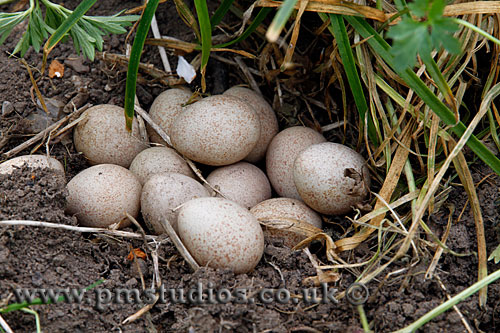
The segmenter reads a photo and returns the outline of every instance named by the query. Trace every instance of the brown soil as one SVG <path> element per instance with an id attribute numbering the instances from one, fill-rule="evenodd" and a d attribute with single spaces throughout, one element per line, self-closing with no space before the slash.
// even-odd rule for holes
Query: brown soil
<path id="1" fill-rule="evenodd" d="M 301 301 L 282 304 L 257 301 L 249 304 L 176 304 L 172 301 L 160 302 L 139 319 L 123 325 L 124 320 L 146 304 L 107 304 L 100 308 L 96 307 L 96 292 L 88 291 L 88 300 L 80 304 L 61 303 L 33 306 L 40 317 L 42 329 L 47 332 L 106 332 L 113 331 L 136 332 L 176 331 L 273 332 L 358 332 L 362 331 L 357 308 L 342 298 L 338 303 L 311 305 Z M 142 241 L 39 227 L 0 227 L 0 306 L 15 302 L 13 291 L 17 288 L 84 288 L 103 278 L 103 283 L 95 288 L 141 288 L 141 279 L 133 262 L 127 259 L 131 247 L 145 249 L 149 257 L 139 263 L 147 288 L 153 284 L 153 265 L 150 251 Z M 410 257 L 404 258 L 393 265 L 368 286 L 370 296 L 364 306 L 368 320 L 373 321 L 375 332 L 385 332 L 404 327 L 444 301 L 448 295 L 455 295 L 475 282 L 477 277 L 477 259 L 475 255 L 459 257 L 444 253 L 435 272 L 448 291 L 443 290 L 436 279 L 425 280 L 424 275 L 434 252 L 420 254 L 420 262 L 402 273 L 388 274 L 410 266 Z M 246 288 L 248 293 L 255 295 L 266 288 L 272 289 L 287 288 L 293 295 L 300 294 L 299 288 L 310 286 L 303 280 L 315 276 L 316 272 L 306 254 L 301 251 L 292 252 L 278 240 L 267 240 L 264 257 L 252 273 L 237 275 L 231 272 L 203 268 L 193 273 L 166 237 L 157 247 L 161 280 L 165 288 L 196 288 L 199 282 L 216 290 Z M 0 220 L 33 220 L 76 225 L 76 219 L 64 214 L 65 194 L 64 182 L 89 165 L 75 150 L 67 137 L 50 147 L 50 153 L 65 163 L 66 177 L 46 170 L 22 168 L 8 176 L 0 175 Z M 84 61 L 76 65 L 67 64 L 63 79 L 44 79 L 39 83 L 43 95 L 67 103 L 80 93 L 80 103 L 101 104 L 105 103 L 122 104 L 125 85 L 125 71 L 100 61 Z M 25 118 L 37 111 L 30 94 L 31 83 L 25 68 L 5 53 L 12 50 L 21 32 L 17 30 L 0 49 L 0 102 L 9 101 L 14 108 L 14 112 L 0 119 L 0 133 L 9 138 L 3 143 L 0 135 L 0 154 L 27 140 L 30 124 Z M 476 239 L 474 221 L 468 207 L 459 220 L 459 215 L 468 198 L 462 188 L 455 187 L 446 202 L 455 206 L 454 219 L 447 245 L 457 253 L 476 252 Z M 495 332 L 500 325 L 499 313 L 500 285 L 497 281 L 488 288 L 488 303 L 484 309 L 479 308 L 477 294 L 465 300 L 457 306 L 473 330 Z M 483 211 L 489 254 L 499 242 L 499 223 L 500 178 L 491 176 L 477 188 Z M 193 38 L 180 20 L 170 1 L 160 7 L 157 16 L 163 34 L 189 40 Z M 422 329 L 426 332 L 460 332 L 466 330 L 457 312 L 451 310 L 436 318 Z M 210 92 L 216 93 L 241 79 L 241 74 L 229 75 L 235 69 L 214 61 L 215 74 L 209 86 Z M 1 315 L 16 332 L 35 331 L 34 317 L 26 312 L 16 311 Z M 136 6 L 137 2 L 112 0 L 100 2 L 92 10 L 94 14 L 108 14 Z M 146 109 L 164 88 L 157 84 L 145 84 L 138 87 L 138 96 Z M 362 262 L 370 257 L 376 247 L 376 239 L 343 256 L 345 260 Z M 447 205 L 427 220 L 430 226 L 438 236 L 445 230 L 448 217 Z M 329 285 L 340 292 L 345 290 L 356 278 L 348 270 L 342 270 L 338 281 Z M 71 45 L 60 45 L 51 53 L 49 61 L 57 59 L 63 62 L 74 55 Z M 106 51 L 122 53 L 124 36 L 114 36 L 107 39 Z M 489 174 L 490 170 L 477 163 L 471 167 L 476 183 Z M 334 236 L 350 225 L 342 218 L 325 230 Z M 160 66 L 155 49 L 148 46 L 142 60 Z M 25 58 L 33 67 L 40 64 L 41 56 L 30 50 Z M 326 263 L 324 249 L 320 244 L 313 244 L 310 250 Z M 79 90 L 81 81 L 89 85 L 86 93 Z M 499 267 L 490 262 L 488 268 L 491 273 Z"/>

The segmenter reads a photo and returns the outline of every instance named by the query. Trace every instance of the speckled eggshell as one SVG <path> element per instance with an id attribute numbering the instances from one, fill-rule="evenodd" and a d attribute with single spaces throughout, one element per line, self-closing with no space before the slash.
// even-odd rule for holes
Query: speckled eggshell
<path id="1" fill-rule="evenodd" d="M 264 249 L 264 238 L 262 229 L 258 221 L 248 210 L 232 201 L 221 198 L 212 197 L 195 199 L 188 202 L 181 208 L 178 217 L 178 232 L 182 241 L 199 265 L 203 266 L 207 265 L 214 268 L 231 269 L 236 273 L 247 273 L 254 269 L 262 257 Z"/>
<path id="2" fill-rule="evenodd" d="M 140 139 L 138 123 L 136 119 L 133 120 L 132 133 L 128 132 L 125 125 L 124 109 L 118 106 L 105 104 L 95 106 L 88 109 L 83 115 L 86 118 L 79 122 L 74 131 L 74 142 L 76 150 L 82 153 L 88 159 L 91 164 L 115 164 L 128 168 L 130 164 L 137 154 L 148 147 L 147 143 Z"/>
<path id="3" fill-rule="evenodd" d="M 76 216 L 80 225 L 91 227 L 107 227 L 112 224 L 119 222 L 126 217 L 125 211 L 135 218 L 138 216 L 140 207 L 141 185 L 139 181 L 135 175 L 127 169 L 117 165 L 107 164 L 100 164 L 86 169 L 81 172 L 71 179 L 67 186 L 68 193 L 66 211 L 68 213 Z M 130 225 L 128 218 L 122 227 Z"/>
<path id="4" fill-rule="evenodd" d="M 14 171 L 16 167 L 22 167 L 26 163 L 27 166 L 33 168 L 49 168 L 64 173 L 65 171 L 63 166 L 57 159 L 43 155 L 23 155 L 8 160 L 0 164 L 0 174 L 8 174 Z"/>
<path id="5" fill-rule="evenodd" d="M 228 199 L 234 201 L 244 207 L 250 208 L 262 201 L 269 199 L 272 195 L 271 186 L 264 172 L 257 167 L 247 162 L 239 162 L 235 164 L 218 168 L 211 173 L 206 179 L 212 186 L 217 187 L 222 194 Z M 210 188 L 206 186 L 208 190 Z"/>
<path id="6" fill-rule="evenodd" d="M 260 124 L 257 114 L 249 105 L 237 98 L 225 95 L 215 95 L 204 99 L 188 106 L 185 111 L 178 115 L 171 127 L 171 138 L 173 146 L 183 155 L 195 161 L 209 165 L 217 166 L 233 164 L 245 158 L 255 146 L 260 136 Z"/>
<path id="7" fill-rule="evenodd" d="M 294 165 L 294 180 L 298 191 L 305 203 L 315 210 L 321 213 L 334 215 L 348 213 L 351 209 L 351 207 L 362 201 L 368 193 L 370 184 L 370 180 L 369 171 L 362 156 L 350 148 L 340 144 L 329 142 L 313 145 L 302 151 L 296 159 Z M 352 178 L 345 175 L 346 169 L 353 169 L 359 176 L 358 182 Z"/>
<path id="8" fill-rule="evenodd" d="M 266 167 L 267 175 L 275 191 L 282 197 L 293 198 L 298 200 L 302 200 L 296 189 L 293 177 L 293 166 L 295 159 L 301 151 L 313 144 L 327 141 L 321 134 L 308 127 L 297 126 L 285 129 L 276 135 L 270 143 L 266 156 Z"/>
<path id="9" fill-rule="evenodd" d="M 135 157 L 130 166 L 129 170 L 133 172 L 138 178 L 142 184 L 146 183 L 147 179 L 153 175 L 161 173 L 168 172 L 183 174 L 194 179 L 195 175 L 184 159 L 173 149 L 166 147 L 151 147 L 141 152 Z"/>
<path id="10" fill-rule="evenodd" d="M 189 100 L 193 93 L 187 88 L 173 88 L 166 90 L 156 97 L 149 111 L 149 115 L 153 121 L 165 131 L 167 135 L 170 135 L 170 127 L 177 115 L 183 111 L 185 107 L 181 106 Z M 147 128 L 148 134 L 151 142 L 166 145 L 166 142 L 157 134 L 155 130 L 148 125 Z"/>
<path id="11" fill-rule="evenodd" d="M 227 90 L 223 95 L 230 95 L 241 99 L 254 108 L 259 118 L 261 131 L 260 136 L 253 150 L 246 156 L 244 160 L 253 163 L 257 162 L 263 158 L 264 158 L 268 147 L 272 139 L 278 132 L 278 121 L 274 111 L 264 98 L 252 90 L 244 87 L 235 86 Z"/>
<path id="12" fill-rule="evenodd" d="M 299 220 L 310 224 L 320 229 L 322 228 L 322 220 L 318 213 L 317 213 L 301 201 L 290 198 L 274 198 L 262 202 L 250 209 L 250 211 L 257 219 L 264 218 L 286 218 Z M 301 241 L 305 239 L 305 237 L 296 233 L 284 230 L 269 228 L 264 228 L 264 234 L 271 237 L 282 238 L 286 246 L 293 247 Z"/>
<path id="13" fill-rule="evenodd" d="M 162 221 L 168 220 L 171 224 L 173 228 L 177 231 L 177 215 L 178 211 L 172 211 L 186 202 L 195 198 L 204 197 L 209 197 L 209 192 L 199 182 L 185 175 L 176 173 L 163 173 L 154 175 L 144 184 L 141 199 L 141 211 L 145 221 L 149 228 L 157 234 L 160 234 L 164 231 L 161 225 Z"/>

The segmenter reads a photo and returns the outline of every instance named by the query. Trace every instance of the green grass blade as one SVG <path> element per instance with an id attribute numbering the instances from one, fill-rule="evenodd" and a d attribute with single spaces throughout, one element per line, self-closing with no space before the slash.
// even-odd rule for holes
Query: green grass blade
<path id="1" fill-rule="evenodd" d="M 444 103 L 438 99 L 436 95 L 432 93 L 422 80 L 409 68 L 396 72 L 415 92 L 440 118 L 446 125 L 452 126 L 451 129 L 458 137 L 462 136 L 467 127 L 461 122 L 456 123 L 455 115 L 452 111 L 448 109 Z M 393 58 L 390 52 L 390 47 L 374 29 L 363 19 L 351 16 L 346 16 L 346 19 L 363 38 L 367 38 L 367 43 L 383 58 L 386 63 L 394 69 L 393 62 Z M 473 134 L 468 140 L 467 145 L 473 150 L 475 154 L 496 172 L 500 176 L 500 160 L 489 150 Z"/>
<path id="2" fill-rule="evenodd" d="M 20 310 L 27 313 L 28 313 L 34 316 L 35 317 L 35 321 L 36 331 L 37 333 L 41 333 L 42 332 L 41 327 L 40 319 L 38 313 L 35 311 L 28 308 L 24 308 Z"/>
<path id="3" fill-rule="evenodd" d="M 234 0 L 223 0 L 221 4 L 217 9 L 210 21 L 211 21 L 211 29 L 213 30 L 221 21 L 228 11 Z"/>
<path id="4" fill-rule="evenodd" d="M 43 54 L 42 73 L 45 66 L 47 57 L 51 51 L 57 44 L 72 28 L 83 16 L 94 4 L 98 0 L 83 0 L 77 7 L 72 14 L 67 17 L 51 36 L 44 45 Z"/>
<path id="5" fill-rule="evenodd" d="M 187 5 L 183 0 L 174 0 L 174 2 L 176 6 L 177 11 L 181 19 L 192 29 L 196 36 L 199 41 L 201 38 L 200 33 L 196 19 L 190 9 Z"/>
<path id="6" fill-rule="evenodd" d="M 212 45 L 211 39 L 212 35 L 212 30 L 208 11 L 207 2 L 204 0 L 195 0 L 195 6 L 198 18 L 201 37 L 202 54 L 201 63 L 201 69 L 200 69 L 202 76 L 201 82 L 202 86 L 202 91 L 205 92 L 206 88 L 205 75 L 208 62 Z"/>
<path id="7" fill-rule="evenodd" d="M 279 9 L 271 24 L 268 29 L 266 35 L 267 39 L 271 42 L 276 42 L 283 29 L 285 25 L 288 21 L 295 6 L 298 0 L 285 0 Z"/>
<path id="8" fill-rule="evenodd" d="M 453 94 L 447 82 L 439 68 L 434 60 L 430 54 L 420 54 L 421 58 L 426 67 L 427 71 L 438 87 L 440 91 L 445 98 L 446 102 L 450 105 L 454 105 L 456 103 L 453 99 Z"/>
<path id="9" fill-rule="evenodd" d="M 349 39 L 345 25 L 344 20 L 342 15 L 334 14 L 330 14 L 330 19 L 335 38 L 347 77 L 358 111 L 360 118 L 361 128 L 364 128 L 365 124 L 365 119 L 367 116 L 368 130 L 368 135 L 373 144 L 377 145 L 379 141 L 377 135 L 375 127 L 369 113 L 367 113 L 368 108 L 359 76 L 357 70 Z"/>
<path id="10" fill-rule="evenodd" d="M 124 106 L 125 110 L 126 127 L 128 131 L 132 131 L 132 123 L 134 115 L 135 96 L 138 71 L 141 55 L 148 32 L 150 28 L 151 22 L 160 0 L 149 0 L 144 11 L 138 26 L 136 34 L 130 55 L 129 64 L 127 72 L 125 100 Z"/>
<path id="11" fill-rule="evenodd" d="M 239 37 L 229 42 L 222 44 L 217 45 L 214 47 L 220 48 L 224 48 L 230 46 L 239 42 L 245 39 L 252 33 L 256 30 L 256 29 L 262 22 L 272 10 L 272 8 L 268 7 L 263 7 L 256 16 L 254 20 L 252 22 Z"/>
<path id="12" fill-rule="evenodd" d="M 487 286 L 495 281 L 500 278 L 500 269 L 488 275 L 483 279 L 475 283 L 463 291 L 430 311 L 416 321 L 410 325 L 400 330 L 396 331 L 396 333 L 407 333 L 414 332 L 431 320 L 435 318 L 446 311 L 450 309 L 455 305 L 461 302 L 472 295 L 477 292 L 484 287 Z"/>
<path id="13" fill-rule="evenodd" d="M 468 22 L 461 19 L 456 18 L 452 18 L 452 19 L 455 23 L 460 24 L 476 32 L 498 45 L 500 45 L 500 40 L 496 38 L 480 28 Z"/>

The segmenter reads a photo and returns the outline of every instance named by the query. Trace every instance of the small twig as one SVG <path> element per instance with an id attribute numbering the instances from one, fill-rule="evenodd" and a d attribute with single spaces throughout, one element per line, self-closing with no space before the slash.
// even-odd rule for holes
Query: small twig
<path id="1" fill-rule="evenodd" d="M 332 130 L 340 127 L 344 125 L 344 121 L 340 121 L 338 122 L 332 123 L 321 127 L 321 130 L 324 132 Z"/>
<path id="2" fill-rule="evenodd" d="M 11 329 L 7 323 L 2 317 L 0 314 L 0 327 L 7 333 L 13 333 L 12 329 Z"/>
<path id="3" fill-rule="evenodd" d="M 51 125 L 44 130 L 40 132 L 30 139 L 21 144 L 7 152 L 3 154 L 3 157 L 8 158 L 12 156 L 29 147 L 46 136 L 49 133 L 55 129 L 59 128 L 60 126 L 72 117 L 78 116 L 86 110 L 92 106 L 92 104 L 86 104 L 86 105 L 72 113 L 66 116 L 55 123 Z"/>
<path id="4" fill-rule="evenodd" d="M 276 270 L 279 274 L 281 280 L 283 284 L 283 286 L 287 287 L 286 286 L 286 284 L 283 274 L 280 269 L 277 265 L 269 261 L 267 261 L 268 264 Z"/>
<path id="5" fill-rule="evenodd" d="M 167 144 L 168 147 L 173 148 L 171 142 L 170 138 L 161 127 L 154 122 L 146 111 L 139 106 L 139 105 L 135 104 L 135 112 L 143 118 L 157 133 Z"/>
<path id="6" fill-rule="evenodd" d="M 159 236 L 147 235 L 143 236 L 143 235 L 131 232 L 122 231 L 116 230 L 111 230 L 103 228 L 83 227 L 79 227 L 68 225 L 61 224 L 42 221 L 22 220 L 0 220 L 0 226 L 27 226 L 44 227 L 51 228 L 60 229 L 78 232 L 83 233 L 100 233 L 122 237 L 128 238 L 139 239 L 143 239 L 144 236 L 149 240 L 156 240 Z"/>
<path id="7" fill-rule="evenodd" d="M 237 67 L 239 67 L 237 63 L 221 56 L 214 54 L 212 54 L 209 56 L 221 62 Z M 262 72 L 250 67 L 247 67 L 250 73 L 254 75 L 262 77 L 263 76 Z"/>
<path id="8" fill-rule="evenodd" d="M 146 237 L 146 234 L 144 230 L 137 220 L 127 212 L 125 212 L 125 213 L 127 217 L 138 229 L 143 237 L 143 239 L 144 245 L 146 249 L 149 249 Z M 143 290 L 145 290 L 145 281 L 143 276 L 142 271 L 138 262 L 137 257 L 133 248 L 129 243 L 131 250 L 131 252 L 133 256 L 134 264 L 135 264 L 138 271 L 140 277 Z"/>
<path id="9" fill-rule="evenodd" d="M 176 149 L 172 146 L 170 138 L 161 127 L 154 122 L 146 111 L 142 109 L 139 105 L 135 104 L 135 109 L 136 113 L 142 117 L 157 133 L 166 143 L 169 148 Z M 226 198 L 221 192 L 209 183 L 208 183 L 199 170 L 192 161 L 181 154 L 186 162 L 192 170 L 198 177 L 203 183 L 210 187 L 213 191 L 221 196 L 221 197 Z"/>
<path id="10" fill-rule="evenodd" d="M 133 263 L 135 266 L 140 277 L 142 289 L 145 290 L 146 288 L 145 283 L 144 276 L 140 267 L 137 256 L 133 247 L 131 244 L 127 244 L 129 245 L 130 254 L 132 254 L 133 259 Z"/>
<path id="11" fill-rule="evenodd" d="M 235 57 L 234 59 L 240 68 L 247 79 L 249 83 L 253 90 L 259 94 L 261 96 L 262 96 L 262 92 L 261 92 L 259 87 L 249 70 L 245 63 L 242 61 L 240 57 Z"/>
<path id="12" fill-rule="evenodd" d="M 132 315 L 126 318 L 122 323 L 122 324 L 126 324 L 131 323 L 136 320 L 138 319 L 146 313 L 151 309 L 152 309 L 154 305 L 155 305 L 159 298 L 159 294 L 157 293 L 156 292 L 154 302 L 150 304 L 148 304 Z"/>
<path id="13" fill-rule="evenodd" d="M 467 332 L 472 333 L 473 331 L 468 323 L 466 319 L 463 315 L 459 309 L 455 304 L 453 307 L 453 308 L 460 318 L 467 331 Z M 448 300 L 452 299 L 451 298 L 451 296 L 449 295 L 445 286 L 438 275 L 433 276 L 435 277 L 439 285 L 445 293 Z"/>
<path id="14" fill-rule="evenodd" d="M 146 237 L 147 236 L 144 230 L 137 220 L 127 212 L 125 212 L 125 214 L 127 217 L 138 229 L 143 238 L 144 244 L 147 249 L 148 247 L 148 245 Z"/>
<path id="15" fill-rule="evenodd" d="M 45 102 L 36 82 L 36 80 L 35 80 L 32 72 L 29 65 L 24 58 L 19 58 L 20 62 L 25 66 L 27 70 L 31 81 L 33 85 L 33 87 L 42 107 L 46 114 L 49 114 L 49 112 L 46 106 Z"/>
<path id="16" fill-rule="evenodd" d="M 85 119 L 84 117 L 80 117 L 72 121 L 67 125 L 61 129 L 52 136 L 52 139 L 55 139 L 75 126 L 84 119 Z"/>
<path id="17" fill-rule="evenodd" d="M 139 69 L 152 77 L 157 80 L 161 83 L 167 86 L 171 86 L 178 85 L 185 83 L 184 79 L 180 78 L 173 74 L 170 74 L 166 72 L 156 68 L 152 65 L 141 63 L 139 65 Z M 127 66 L 129 61 L 128 57 L 124 56 L 124 55 L 96 52 L 96 55 L 106 62 L 117 63 L 123 66 Z"/>
<path id="18" fill-rule="evenodd" d="M 164 47 L 160 46 L 158 46 L 158 48 L 162 62 L 164 66 L 165 71 L 168 73 L 172 72 L 169 61 L 168 60 L 166 52 Z M 161 34 L 160 34 L 157 22 L 156 17 L 154 14 L 152 20 L 151 24 L 151 28 L 155 39 L 156 38 L 161 38 Z"/>
<path id="19" fill-rule="evenodd" d="M 186 261 L 191 267 L 196 272 L 200 267 L 191 255 L 180 239 L 175 231 L 171 225 L 169 221 L 161 221 L 160 225 L 164 231 L 170 238 L 179 252 Z"/>
<path id="20" fill-rule="evenodd" d="M 154 301 L 152 303 L 148 304 L 132 315 L 126 318 L 122 323 L 123 324 L 127 324 L 132 322 L 138 319 L 152 309 L 157 302 L 159 298 L 159 294 L 160 293 L 156 292 Z M 156 282 L 156 287 L 159 288 L 161 287 L 161 280 L 159 276 L 159 272 L 158 257 L 156 250 L 155 250 L 150 254 L 152 255 L 155 274 L 157 283 Z"/>

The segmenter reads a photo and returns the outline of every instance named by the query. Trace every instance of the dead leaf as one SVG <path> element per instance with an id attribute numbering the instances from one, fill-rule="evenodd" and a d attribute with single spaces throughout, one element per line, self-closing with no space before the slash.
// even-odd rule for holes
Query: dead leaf
<path id="1" fill-rule="evenodd" d="M 312 284 L 317 287 L 321 285 L 321 283 L 334 283 L 340 280 L 340 274 L 332 270 L 328 270 L 324 271 L 319 269 L 317 271 L 318 276 L 314 276 L 306 277 L 301 283 L 305 285 Z"/>
<path id="2" fill-rule="evenodd" d="M 57 60 L 53 60 L 50 65 L 49 68 L 49 77 L 52 78 L 56 77 L 58 78 L 62 78 L 64 74 L 64 65 L 62 64 Z"/>
<path id="3" fill-rule="evenodd" d="M 147 254 L 140 249 L 138 248 L 134 248 L 129 254 L 127 257 L 128 260 L 133 261 L 134 259 L 134 255 L 135 253 L 135 257 L 140 258 L 144 260 L 148 259 L 147 258 Z"/>

